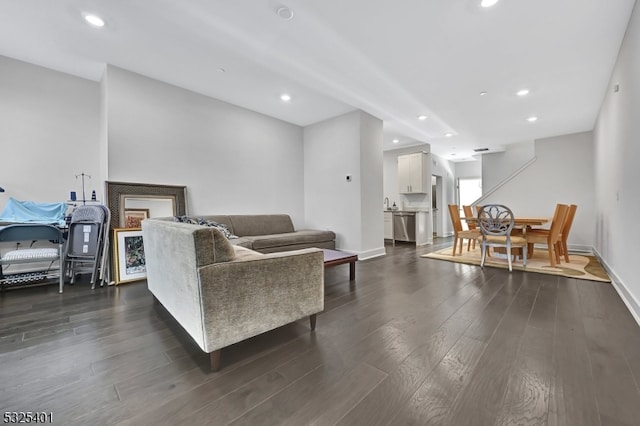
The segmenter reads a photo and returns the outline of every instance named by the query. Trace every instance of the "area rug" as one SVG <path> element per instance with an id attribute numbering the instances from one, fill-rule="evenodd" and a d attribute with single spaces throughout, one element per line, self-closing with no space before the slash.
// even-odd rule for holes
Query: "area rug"
<path id="1" fill-rule="evenodd" d="M 522 266 L 522 261 L 518 259 L 517 261 L 513 262 L 513 269 L 517 270 L 547 274 L 558 275 L 572 278 L 604 282 L 612 282 L 607 273 L 595 256 L 592 255 L 569 253 L 570 263 L 562 262 L 555 267 L 551 267 L 547 251 L 543 249 L 536 249 L 533 254 L 533 258 L 528 258 L 526 268 Z M 481 249 L 477 247 L 468 252 L 464 246 L 461 255 L 452 256 L 452 247 L 440 250 L 435 252 L 422 255 L 421 257 L 475 265 L 480 265 L 481 255 Z M 484 266 L 508 269 L 508 265 L 506 257 L 498 257 L 495 255 L 487 258 Z"/>

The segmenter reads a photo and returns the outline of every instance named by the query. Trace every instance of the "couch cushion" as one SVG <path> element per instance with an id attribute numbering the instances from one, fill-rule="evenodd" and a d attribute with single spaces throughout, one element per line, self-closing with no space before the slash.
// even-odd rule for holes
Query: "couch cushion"
<path id="1" fill-rule="evenodd" d="M 252 249 L 258 250 L 267 248 L 300 244 L 310 244 L 320 242 L 332 241 L 335 240 L 335 233 L 331 231 L 311 230 L 300 230 L 296 232 L 285 233 L 270 235 L 261 235 L 249 237 L 253 243 Z"/>
<path id="2" fill-rule="evenodd" d="M 276 234 L 289 233 L 294 232 L 294 227 L 291 219 L 289 215 L 281 214 L 276 215 L 231 215 L 230 220 L 232 223 L 232 229 L 234 234 L 240 236 L 258 236 Z"/>
<path id="3" fill-rule="evenodd" d="M 209 217 L 191 217 L 184 215 L 186 216 L 175 216 L 174 220 L 181 223 L 195 224 L 210 227 L 214 227 L 221 231 L 224 236 L 228 239 L 235 238 L 239 238 L 231 232 L 230 227 L 224 223 L 218 222 L 214 220 Z"/>
<path id="4" fill-rule="evenodd" d="M 212 227 L 211 230 L 214 236 L 214 246 L 215 254 L 214 263 L 225 262 L 230 261 L 235 259 L 236 253 L 234 247 L 218 228 Z"/>
<path id="5" fill-rule="evenodd" d="M 233 228 L 233 224 L 231 223 L 231 219 L 229 215 L 203 215 L 202 218 L 207 220 L 226 225 L 228 229 L 231 233 L 235 235 L 240 235 L 236 233 L 236 232 Z"/>
<path id="6" fill-rule="evenodd" d="M 253 242 L 250 238 L 244 237 L 239 237 L 237 238 L 233 238 L 229 240 L 230 243 L 235 246 L 239 246 L 251 249 L 253 248 Z"/>
<path id="7" fill-rule="evenodd" d="M 245 261 L 264 257 L 264 254 L 257 252 L 245 247 L 239 246 L 233 246 L 235 252 L 235 256 L 234 261 Z"/>

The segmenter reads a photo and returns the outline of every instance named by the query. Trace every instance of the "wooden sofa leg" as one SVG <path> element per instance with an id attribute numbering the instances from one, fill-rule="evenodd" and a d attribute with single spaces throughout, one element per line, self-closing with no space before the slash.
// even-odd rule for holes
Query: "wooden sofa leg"
<path id="1" fill-rule="evenodd" d="M 312 331 L 314 331 L 316 327 L 316 314 L 312 314 L 309 318 L 310 318 L 310 327 Z"/>
<path id="2" fill-rule="evenodd" d="M 221 349 L 220 349 L 210 353 L 210 366 L 212 371 L 215 372 L 219 371 L 221 367 Z"/>

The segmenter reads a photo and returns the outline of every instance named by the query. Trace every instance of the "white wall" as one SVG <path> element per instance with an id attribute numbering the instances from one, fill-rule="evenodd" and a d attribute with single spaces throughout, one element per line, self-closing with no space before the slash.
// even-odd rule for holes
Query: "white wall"
<path id="1" fill-rule="evenodd" d="M 4 206 L 9 197 L 38 202 L 63 202 L 69 199 L 69 191 L 76 191 L 80 198 L 82 181 L 74 176 L 83 172 L 93 177 L 87 180 L 87 197 L 95 189 L 98 193 L 102 193 L 102 184 L 99 175 L 99 87 L 98 83 L 5 57 L 0 56 L 0 153 L 2 160 L 0 164 L 0 186 L 7 191 L 0 194 L 0 211 Z"/>
<path id="2" fill-rule="evenodd" d="M 187 202 L 190 214 L 226 214 L 283 213 L 290 214 L 297 228 L 306 227 L 304 215 L 304 180 L 303 131 L 301 127 L 124 70 L 109 65 L 107 69 L 108 135 L 108 180 L 179 185 L 187 185 Z"/>
<path id="3" fill-rule="evenodd" d="M 482 160 L 482 156 L 479 156 L 479 159 L 474 161 L 469 161 L 459 162 L 455 163 L 455 175 L 456 179 L 461 178 L 482 178 L 482 167 L 483 163 Z"/>
<path id="4" fill-rule="evenodd" d="M 432 163 L 432 175 L 441 176 L 442 178 L 442 185 L 443 199 L 438 207 L 437 212 L 432 212 L 432 215 L 437 213 L 438 217 L 436 218 L 442 225 L 442 236 L 453 235 L 453 229 L 448 210 L 448 204 L 456 204 L 456 181 L 455 170 L 458 163 L 454 163 L 438 156 L 432 155 L 431 159 Z"/>
<path id="5" fill-rule="evenodd" d="M 537 159 L 532 165 L 482 201 L 482 203 L 494 203 L 505 204 L 513 210 L 515 215 L 537 217 L 551 217 L 557 203 L 574 204 L 578 206 L 572 229 L 568 239 L 569 248 L 590 250 L 594 244 L 595 238 L 594 215 L 595 204 L 594 189 L 595 181 L 594 177 L 593 136 L 592 131 L 574 134 L 535 140 L 535 155 Z"/>
<path id="6" fill-rule="evenodd" d="M 536 149 L 533 141 L 512 144 L 507 146 L 505 151 L 496 153 L 490 153 L 482 155 L 482 173 L 483 193 L 487 193 L 506 178 L 523 166 L 536 155 Z"/>
<path id="7" fill-rule="evenodd" d="M 640 282 L 636 277 L 635 263 L 637 259 L 637 252 L 634 248 L 634 244 L 640 237 L 640 228 L 634 224 L 638 220 L 635 216 L 640 210 L 640 192 L 637 185 L 640 180 L 640 168 L 637 163 L 640 156 L 640 87 L 637 82 L 640 71 L 640 9 L 636 4 L 612 76 L 594 131 L 595 147 L 595 205 L 591 215 L 596 224 L 595 249 L 615 277 L 615 285 L 640 323 Z M 613 90 L 616 83 L 620 87 L 617 93 Z"/>
<path id="8" fill-rule="evenodd" d="M 354 111 L 304 128 L 304 187 L 305 213 L 309 228 L 330 229 L 337 233 L 336 244 L 337 248 L 358 254 L 362 259 L 384 253 L 382 198 L 382 125 L 381 121 L 361 111 Z M 346 175 L 352 176 L 351 183 L 346 180 Z"/>
<path id="9" fill-rule="evenodd" d="M 384 241 L 384 220 L 383 211 L 379 207 L 383 192 L 383 122 L 367 113 L 360 111 L 360 151 L 361 205 L 362 209 L 361 220 L 362 238 L 361 249 L 363 253 L 362 258 L 385 254 Z"/>

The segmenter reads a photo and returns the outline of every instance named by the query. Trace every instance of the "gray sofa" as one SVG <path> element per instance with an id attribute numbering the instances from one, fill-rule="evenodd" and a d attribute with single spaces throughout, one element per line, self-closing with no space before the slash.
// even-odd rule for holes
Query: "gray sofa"
<path id="1" fill-rule="evenodd" d="M 295 230 L 290 216 L 285 214 L 265 214 L 263 215 L 220 215 L 200 216 L 205 219 L 226 225 L 230 232 L 240 238 L 230 239 L 231 244 L 242 246 L 263 253 L 269 253 L 313 247 L 335 249 L 335 233 L 327 230 Z"/>
<path id="2" fill-rule="evenodd" d="M 218 228 L 157 219 L 149 219 L 142 221 L 148 288 L 154 296 L 189 334 L 203 351 L 210 354 L 211 367 L 215 372 L 221 367 L 221 348 L 309 316 L 311 321 L 311 329 L 315 329 L 315 314 L 324 309 L 324 268 L 322 251 L 314 248 L 264 254 L 230 243 Z"/>

